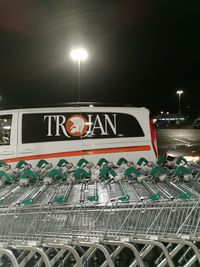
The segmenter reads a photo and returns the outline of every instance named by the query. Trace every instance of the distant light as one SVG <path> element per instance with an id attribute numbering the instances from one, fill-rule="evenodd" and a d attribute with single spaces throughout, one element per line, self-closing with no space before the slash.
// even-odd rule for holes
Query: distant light
<path id="1" fill-rule="evenodd" d="M 88 54 L 86 50 L 82 48 L 76 48 L 78 49 L 73 49 L 70 54 L 71 59 L 74 61 L 83 61 L 87 59 L 88 58 Z"/>
<path id="2" fill-rule="evenodd" d="M 161 111 L 161 115 L 162 114 L 165 112 Z"/>
<path id="3" fill-rule="evenodd" d="M 169 115 L 169 112 L 166 112 L 167 115 Z"/>
<path id="4" fill-rule="evenodd" d="M 89 107 L 95 107 L 93 105 L 89 105 Z"/>
<path id="5" fill-rule="evenodd" d="M 11 126 L 3 126 L 3 129 L 10 130 L 11 128 Z"/>

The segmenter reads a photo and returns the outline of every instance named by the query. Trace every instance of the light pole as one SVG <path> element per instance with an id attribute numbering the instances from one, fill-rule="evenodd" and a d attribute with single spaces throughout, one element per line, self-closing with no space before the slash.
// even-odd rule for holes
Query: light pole
<path id="1" fill-rule="evenodd" d="M 179 115 L 181 115 L 181 94 L 183 94 L 183 91 L 182 90 L 178 90 L 176 93 L 178 94 L 179 98 L 178 112 Z"/>
<path id="2" fill-rule="evenodd" d="M 86 50 L 82 48 L 74 48 L 76 49 L 72 49 L 70 54 L 71 58 L 74 62 L 77 62 L 78 78 L 78 102 L 80 102 L 81 94 L 80 88 L 81 86 L 80 87 L 81 71 L 81 61 L 83 61 L 87 60 L 88 56 L 88 54 Z"/>

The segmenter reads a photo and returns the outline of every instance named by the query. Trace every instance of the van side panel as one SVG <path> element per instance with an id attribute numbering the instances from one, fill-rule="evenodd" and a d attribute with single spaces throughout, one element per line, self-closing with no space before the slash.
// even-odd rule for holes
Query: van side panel
<path id="1" fill-rule="evenodd" d="M 116 161 L 121 157 L 131 160 L 135 162 L 141 157 L 145 157 L 149 160 L 155 161 L 156 157 L 152 147 L 149 122 L 149 111 L 144 108 L 100 107 L 65 107 L 61 108 L 52 108 L 28 109 L 19 111 L 19 121 L 14 122 L 12 126 L 18 126 L 19 131 L 18 136 L 18 148 L 15 156 L 6 158 L 13 162 L 20 160 L 25 160 L 30 161 L 34 165 L 40 159 L 46 159 L 51 163 L 56 164 L 60 158 L 65 158 L 69 161 L 76 164 L 79 159 L 83 157 L 95 163 L 101 158 L 104 157 L 111 161 Z"/>

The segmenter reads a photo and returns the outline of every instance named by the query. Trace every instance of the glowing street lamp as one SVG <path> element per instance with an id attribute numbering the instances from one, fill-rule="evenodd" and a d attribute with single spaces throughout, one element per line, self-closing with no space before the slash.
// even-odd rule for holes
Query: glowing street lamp
<path id="1" fill-rule="evenodd" d="M 183 91 L 182 90 L 178 90 L 176 93 L 178 94 L 179 98 L 178 112 L 179 115 L 181 115 L 181 94 L 183 94 Z"/>
<path id="2" fill-rule="evenodd" d="M 70 54 L 72 60 L 77 62 L 84 61 L 88 58 L 88 54 L 86 50 L 82 48 L 76 48 L 78 49 L 73 49 Z"/>
<path id="3" fill-rule="evenodd" d="M 88 54 L 86 50 L 82 48 L 75 48 L 77 49 L 72 49 L 70 55 L 71 59 L 75 62 L 77 62 L 78 72 L 78 102 L 80 102 L 80 85 L 81 69 L 81 61 L 83 61 L 87 60 L 88 56 Z"/>

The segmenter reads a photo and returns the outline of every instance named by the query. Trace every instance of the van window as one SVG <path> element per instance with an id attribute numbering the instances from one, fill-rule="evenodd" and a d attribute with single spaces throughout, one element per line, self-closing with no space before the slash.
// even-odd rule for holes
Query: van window
<path id="1" fill-rule="evenodd" d="M 50 142 L 53 141 L 65 141 L 82 139 L 91 139 L 114 138 L 139 137 L 143 137 L 144 133 L 139 123 L 135 117 L 129 114 L 119 113 L 109 113 L 111 112 L 103 113 L 87 113 L 49 113 L 23 114 L 22 119 L 22 143 Z"/>
<path id="2" fill-rule="evenodd" d="M 11 126 L 12 120 L 12 115 L 0 115 L 0 145 L 10 145 Z"/>

